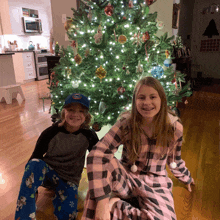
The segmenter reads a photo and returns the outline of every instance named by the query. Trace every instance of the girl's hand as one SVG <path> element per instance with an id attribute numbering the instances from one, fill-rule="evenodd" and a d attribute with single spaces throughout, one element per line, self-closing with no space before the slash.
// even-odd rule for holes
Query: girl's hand
<path id="1" fill-rule="evenodd" d="M 110 220 L 110 215 L 109 202 L 109 198 L 104 199 L 99 201 L 98 202 L 96 207 L 95 220 Z"/>
<path id="2" fill-rule="evenodd" d="M 190 184 L 195 185 L 193 178 L 192 181 L 189 185 L 188 183 L 187 186 L 189 192 L 192 192 L 191 186 L 192 185 Z"/>

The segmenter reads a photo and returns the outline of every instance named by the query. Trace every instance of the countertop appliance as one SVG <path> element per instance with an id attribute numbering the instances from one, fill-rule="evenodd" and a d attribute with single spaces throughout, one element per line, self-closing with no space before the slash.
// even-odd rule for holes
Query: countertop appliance
<path id="1" fill-rule="evenodd" d="M 46 56 L 50 56 L 53 54 L 51 53 L 46 50 L 40 50 L 38 51 L 34 51 L 35 57 L 35 63 L 37 76 L 37 80 L 39 80 L 48 79 L 49 77 L 48 65 Z"/>
<path id="2" fill-rule="evenodd" d="M 25 33 L 42 33 L 42 26 L 41 19 L 37 18 L 27 17 L 22 17 L 24 30 Z"/>

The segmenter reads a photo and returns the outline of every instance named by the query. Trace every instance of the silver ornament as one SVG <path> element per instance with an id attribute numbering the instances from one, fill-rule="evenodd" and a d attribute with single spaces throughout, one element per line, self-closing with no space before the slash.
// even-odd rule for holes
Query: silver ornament
<path id="1" fill-rule="evenodd" d="M 175 96 L 178 96 L 180 91 L 182 90 L 178 88 L 174 90 L 173 93 Z"/>
<path id="2" fill-rule="evenodd" d="M 106 104 L 102 101 L 101 101 L 99 105 L 99 111 L 101 114 L 104 113 L 107 108 Z"/>
<path id="3" fill-rule="evenodd" d="M 74 88 L 78 88 L 79 87 L 79 83 L 75 81 L 72 81 L 72 87 Z"/>

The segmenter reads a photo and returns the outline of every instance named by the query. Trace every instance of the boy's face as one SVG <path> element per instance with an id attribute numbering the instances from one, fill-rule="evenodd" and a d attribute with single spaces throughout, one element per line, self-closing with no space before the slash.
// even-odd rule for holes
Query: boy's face
<path id="1" fill-rule="evenodd" d="M 81 125 L 85 122 L 85 110 L 82 106 L 82 105 L 78 103 L 75 103 L 69 106 L 70 107 L 65 108 L 65 120 L 68 125 L 76 129 L 79 129 Z"/>

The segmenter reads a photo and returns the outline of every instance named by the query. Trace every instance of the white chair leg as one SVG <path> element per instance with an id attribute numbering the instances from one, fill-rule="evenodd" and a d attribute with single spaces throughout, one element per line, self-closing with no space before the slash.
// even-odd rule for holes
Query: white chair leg
<path id="1" fill-rule="evenodd" d="M 20 86 L 18 89 L 18 93 L 20 94 L 22 99 L 25 100 L 25 98 L 22 90 Z"/>
<path id="2" fill-rule="evenodd" d="M 4 97 L 7 104 L 12 104 L 12 93 L 11 93 L 8 91 L 5 92 L 5 97 Z"/>

